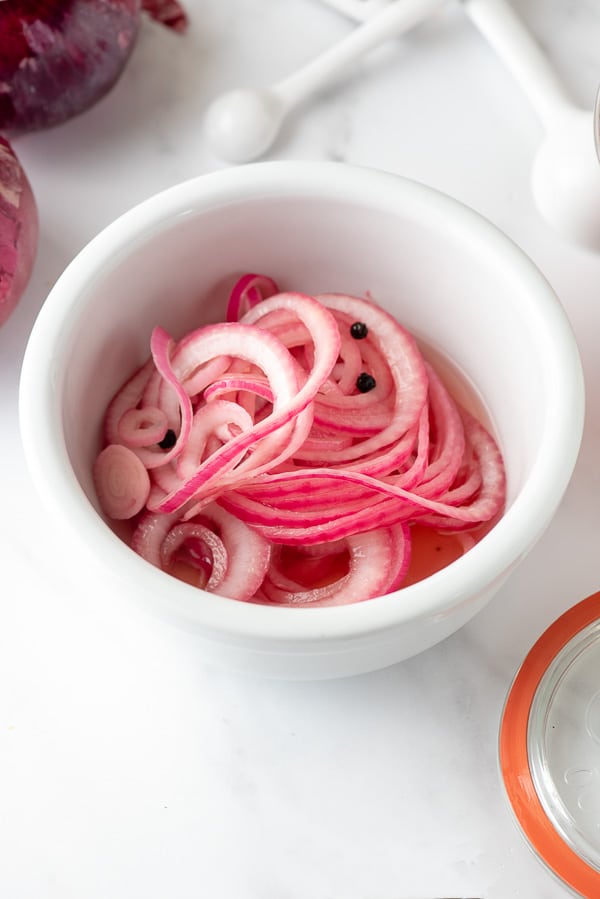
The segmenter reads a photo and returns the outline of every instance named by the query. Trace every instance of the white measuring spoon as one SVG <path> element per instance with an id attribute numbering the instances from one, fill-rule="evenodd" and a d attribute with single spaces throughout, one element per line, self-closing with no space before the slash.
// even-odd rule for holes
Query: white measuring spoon
<path id="1" fill-rule="evenodd" d="M 600 166 L 595 153 L 593 116 L 591 111 L 581 109 L 575 105 L 539 47 L 505 0 L 463 0 L 464 9 L 472 21 L 497 53 L 527 95 L 545 130 L 545 137 L 534 159 L 531 176 L 532 191 L 538 210 L 553 228 L 578 244 L 600 251 Z"/>
<path id="2" fill-rule="evenodd" d="M 232 91 L 216 99 L 207 110 L 205 125 L 208 140 L 217 154 L 230 162 L 247 162 L 264 154 L 271 146 L 286 118 L 295 108 L 339 75 L 350 68 L 359 58 L 384 41 L 407 31 L 421 22 L 443 4 L 447 0 L 392 0 L 382 10 L 377 12 L 364 24 L 295 73 L 269 87 L 258 89 L 240 89 Z"/>
<path id="3" fill-rule="evenodd" d="M 537 153 L 532 167 L 531 180 L 532 191 L 537 208 L 546 221 L 556 230 L 575 242 L 600 251 L 600 165 L 596 156 L 600 154 L 600 92 L 598 99 L 596 115 L 575 106 L 548 60 L 506 0 L 462 0 L 462 5 L 473 23 L 503 61 L 528 97 L 545 130 L 545 138 Z M 322 0 L 328 5 L 352 17 L 360 18 L 371 4 L 382 0 Z"/>

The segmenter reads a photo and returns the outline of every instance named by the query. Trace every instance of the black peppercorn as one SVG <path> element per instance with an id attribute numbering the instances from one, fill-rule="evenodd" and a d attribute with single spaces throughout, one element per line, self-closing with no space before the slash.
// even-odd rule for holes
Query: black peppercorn
<path id="1" fill-rule="evenodd" d="M 165 434 L 164 438 L 157 445 L 162 449 L 167 450 L 172 448 L 175 444 L 177 439 L 175 433 L 172 429 L 168 429 Z"/>
<path id="2" fill-rule="evenodd" d="M 357 378 L 356 382 L 356 386 L 359 392 L 366 393 L 372 390 L 376 387 L 376 381 L 374 377 L 366 372 L 362 372 Z"/>
<path id="3" fill-rule="evenodd" d="M 356 321 L 350 327 L 350 333 L 353 338 L 358 340 L 366 338 L 368 334 L 368 327 L 364 322 Z"/>

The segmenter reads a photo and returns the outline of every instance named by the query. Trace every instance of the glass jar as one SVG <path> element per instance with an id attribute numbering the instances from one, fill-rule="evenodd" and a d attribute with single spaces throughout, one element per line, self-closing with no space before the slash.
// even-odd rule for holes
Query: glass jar
<path id="1" fill-rule="evenodd" d="M 592 899 L 600 898 L 600 595 L 599 591 L 567 611 L 551 625 L 531 649 L 515 678 L 506 701 L 501 724 L 499 750 L 500 767 L 507 795 L 518 824 L 538 856 L 553 873 L 577 895 Z"/>

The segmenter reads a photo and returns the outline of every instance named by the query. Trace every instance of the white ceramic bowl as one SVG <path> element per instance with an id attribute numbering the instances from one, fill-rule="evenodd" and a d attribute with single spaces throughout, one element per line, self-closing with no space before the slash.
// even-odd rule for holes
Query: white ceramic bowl
<path id="1" fill-rule="evenodd" d="M 584 403 L 582 373 L 575 341 L 559 301 L 538 270 L 508 238 L 472 211 L 434 190 L 389 174 L 334 163 L 269 162 L 217 172 L 171 188 L 136 207 L 108 227 L 75 258 L 50 293 L 34 327 L 23 365 L 20 401 L 22 436 L 31 475 L 60 526 L 89 554 L 106 586 L 197 632 L 199 652 L 229 666 L 282 677 L 315 678 L 355 674 L 391 664 L 426 649 L 455 631 L 481 609 L 544 531 L 555 512 L 572 473 L 581 439 Z M 177 336 L 202 321 L 222 319 L 226 283 L 245 270 L 273 275 L 281 287 L 311 292 L 370 292 L 418 337 L 449 355 L 477 387 L 487 407 L 505 459 L 508 481 L 508 509 L 494 529 L 462 558 L 427 579 L 394 594 L 345 607 L 296 609 L 247 604 L 203 593 L 150 566 L 116 537 L 99 512 L 90 474 L 100 443 L 101 419 L 108 400 L 134 366 L 147 358 L 151 328 L 158 323 Z"/>

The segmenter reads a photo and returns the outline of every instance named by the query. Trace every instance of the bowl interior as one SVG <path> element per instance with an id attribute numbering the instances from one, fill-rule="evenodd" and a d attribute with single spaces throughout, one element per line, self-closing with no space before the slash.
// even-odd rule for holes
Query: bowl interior
<path id="1" fill-rule="evenodd" d="M 79 301 L 86 307 L 72 329 L 63 410 L 67 448 L 74 468 L 91 502 L 97 504 L 90 480 L 91 464 L 100 447 L 102 415 L 110 398 L 126 377 L 148 357 L 151 329 L 158 323 L 176 337 L 202 324 L 223 319 L 226 298 L 236 276 L 250 270 L 270 274 L 283 289 L 312 293 L 336 291 L 371 295 L 428 346 L 450 358 L 477 390 L 493 423 L 509 473 L 509 499 L 517 496 L 537 455 L 542 437 L 546 398 L 545 370 L 536 348 L 535 324 L 527 319 L 528 298 L 523 284 L 490 253 L 482 253 L 468 244 L 460 230 L 455 235 L 429 221 L 416 222 L 413 214 L 394 214 L 348 202 L 328 203 L 317 197 L 293 197 L 228 206 L 165 221 L 163 229 L 125 248 L 109 270 L 102 272 L 85 288 Z"/>

